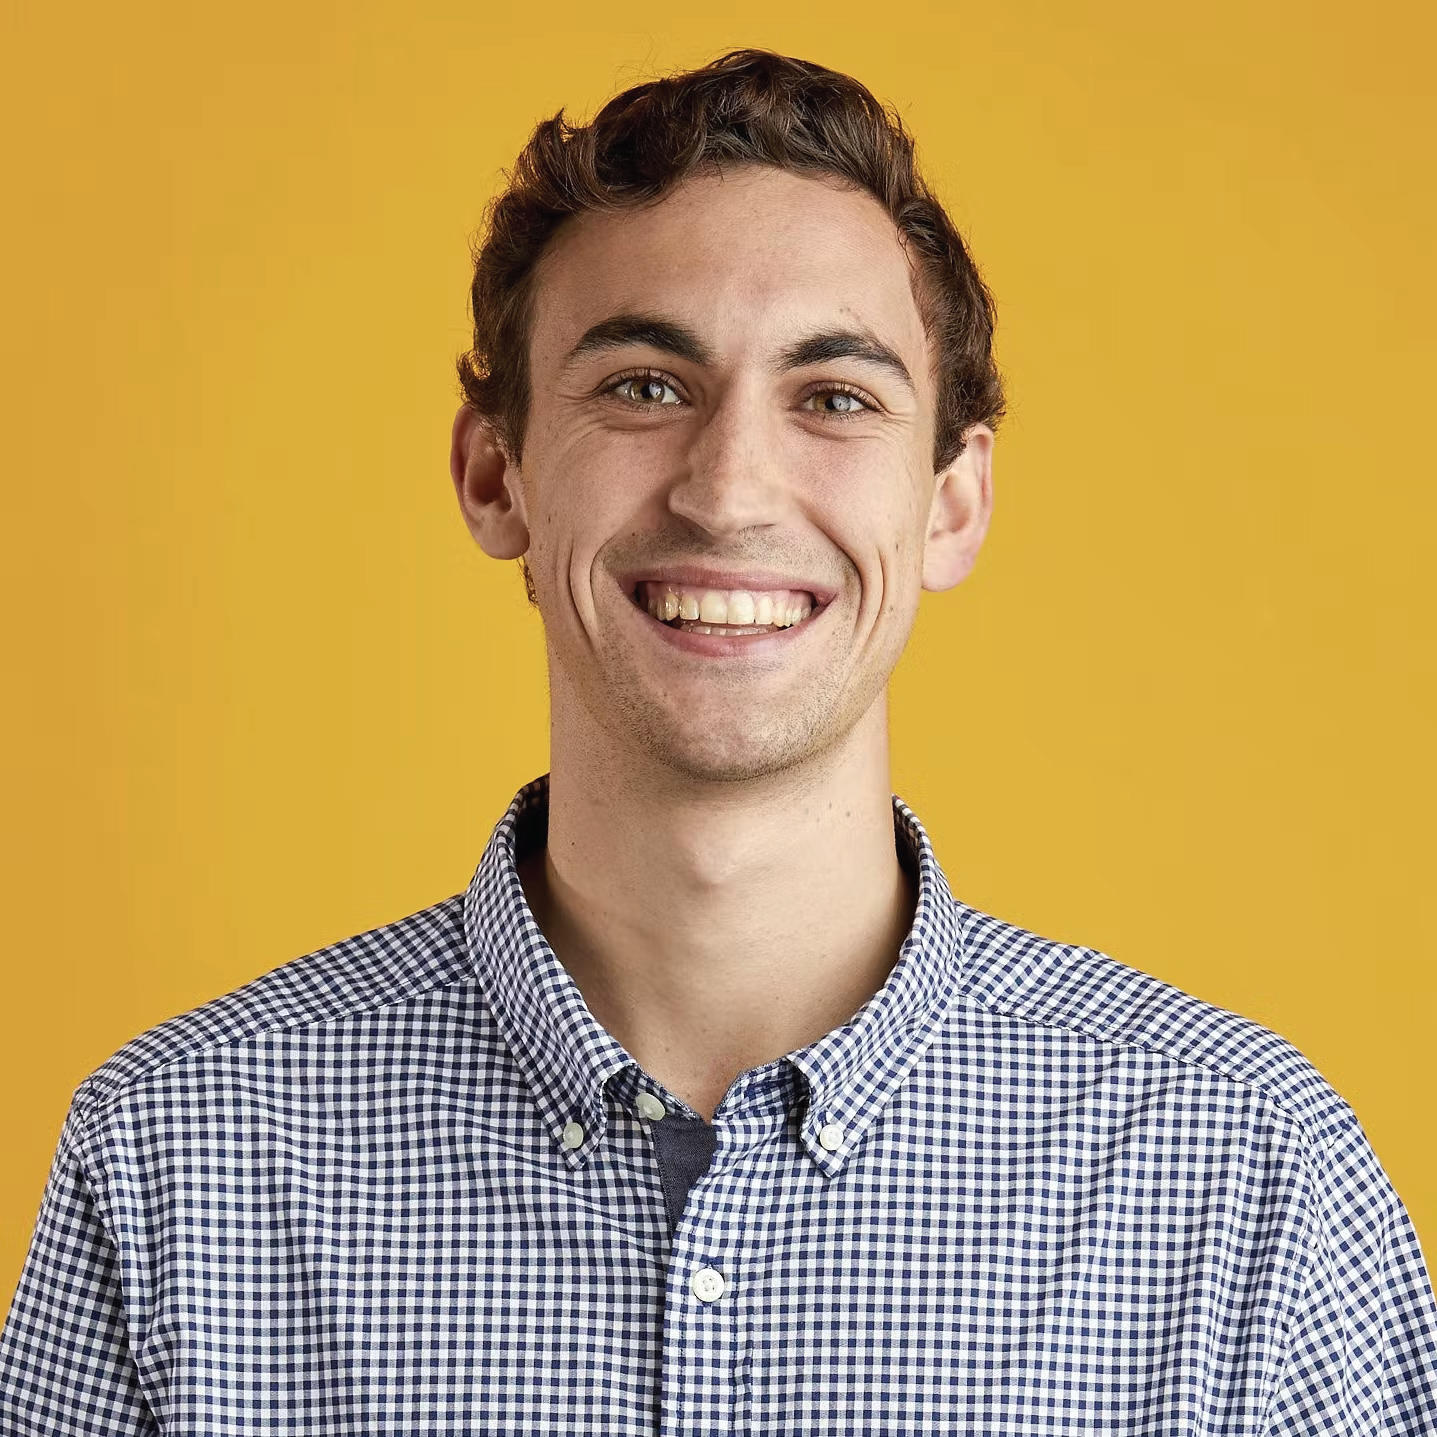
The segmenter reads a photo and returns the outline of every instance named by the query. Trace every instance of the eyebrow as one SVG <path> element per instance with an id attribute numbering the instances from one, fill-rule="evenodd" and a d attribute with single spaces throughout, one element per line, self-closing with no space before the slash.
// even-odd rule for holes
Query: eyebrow
<path id="1" fill-rule="evenodd" d="M 596 323 L 585 332 L 567 354 L 563 366 L 565 370 L 584 357 L 632 345 L 645 345 L 700 366 L 711 366 L 715 357 L 712 351 L 689 326 L 654 314 L 622 313 Z M 916 397 L 916 385 L 905 363 L 894 349 L 866 329 L 838 328 L 816 331 L 788 345 L 778 356 L 776 369 L 784 371 L 851 357 L 887 369 Z"/>
<path id="2" fill-rule="evenodd" d="M 566 355 L 563 367 L 568 368 L 583 357 L 631 345 L 644 345 L 673 355 L 699 365 L 710 365 L 713 361 L 713 354 L 692 329 L 680 323 L 657 316 L 623 312 L 590 326 Z"/>
<path id="3" fill-rule="evenodd" d="M 909 370 L 895 350 L 867 330 L 835 328 L 818 332 L 800 339 L 784 350 L 779 357 L 779 369 L 789 369 L 803 367 L 842 358 L 852 358 L 885 368 L 903 383 L 913 397 L 917 397 L 916 387 Z"/>

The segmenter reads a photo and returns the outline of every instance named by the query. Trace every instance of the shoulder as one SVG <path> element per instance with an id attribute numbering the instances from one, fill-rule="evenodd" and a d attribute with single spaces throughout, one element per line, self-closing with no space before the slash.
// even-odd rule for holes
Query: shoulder
<path id="1" fill-rule="evenodd" d="M 1255 1090 L 1288 1115 L 1310 1140 L 1329 1143 L 1357 1122 L 1351 1107 L 1313 1063 L 1291 1040 L 1257 1021 L 1208 1001 L 1093 947 L 1048 938 L 954 900 L 962 947 L 960 989 L 963 999 L 1018 1024 L 1064 1030 L 1086 1043 L 1143 1054 L 1160 1066 L 1199 1069 L 1221 1083 Z"/>
<path id="2" fill-rule="evenodd" d="M 137 1085 L 181 1064 L 237 1046 L 282 1035 L 295 1035 L 418 999 L 473 976 L 462 929 L 462 892 L 395 921 L 348 937 L 292 959 L 231 990 L 154 1025 L 128 1041 L 88 1075 L 75 1091 L 72 1107 L 86 1127 Z"/>

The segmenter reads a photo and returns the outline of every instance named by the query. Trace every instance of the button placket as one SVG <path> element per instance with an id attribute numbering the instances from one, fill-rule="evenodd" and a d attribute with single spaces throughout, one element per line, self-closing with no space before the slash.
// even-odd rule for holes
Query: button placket
<path id="1" fill-rule="evenodd" d="M 745 1311 L 743 1275 L 752 1253 L 742 1162 L 734 1162 L 733 1128 L 720 1120 L 714 1164 L 676 1231 L 670 1252 L 664 1334 L 661 1432 L 667 1437 L 697 1432 L 739 1432 L 747 1429 L 734 1425 L 741 1408 L 747 1411 L 748 1399 L 738 1358 L 745 1348 L 748 1317 Z M 727 1150 L 729 1160 L 719 1165 L 718 1154 Z"/>

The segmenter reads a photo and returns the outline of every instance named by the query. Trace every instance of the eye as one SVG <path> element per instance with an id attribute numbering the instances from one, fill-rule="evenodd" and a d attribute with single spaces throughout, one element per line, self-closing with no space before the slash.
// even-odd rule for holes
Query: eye
<path id="1" fill-rule="evenodd" d="M 859 391 L 845 387 L 830 386 L 813 392 L 804 398 L 803 404 L 806 408 L 811 400 L 821 401 L 817 411 L 829 417 L 840 418 L 856 417 L 875 410 L 876 406 Z"/>
<path id="2" fill-rule="evenodd" d="M 658 407 L 681 402 L 672 385 L 660 375 L 648 373 L 625 375 L 606 387 L 604 393 L 641 407 Z"/>

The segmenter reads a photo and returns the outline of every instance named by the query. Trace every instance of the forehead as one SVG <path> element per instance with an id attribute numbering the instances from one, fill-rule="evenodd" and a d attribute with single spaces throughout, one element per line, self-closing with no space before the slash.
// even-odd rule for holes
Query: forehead
<path id="1" fill-rule="evenodd" d="M 687 322 L 724 358 L 736 361 L 756 352 L 770 353 L 796 332 L 835 322 L 864 325 L 908 358 L 916 379 L 924 370 L 925 335 L 912 291 L 910 262 L 893 222 L 873 195 L 823 179 L 765 167 L 752 166 L 689 179 L 654 205 L 608 213 L 587 212 L 565 221 L 536 270 L 531 350 L 536 377 L 556 367 L 570 345 L 594 323 L 620 312 L 659 312 Z"/>

